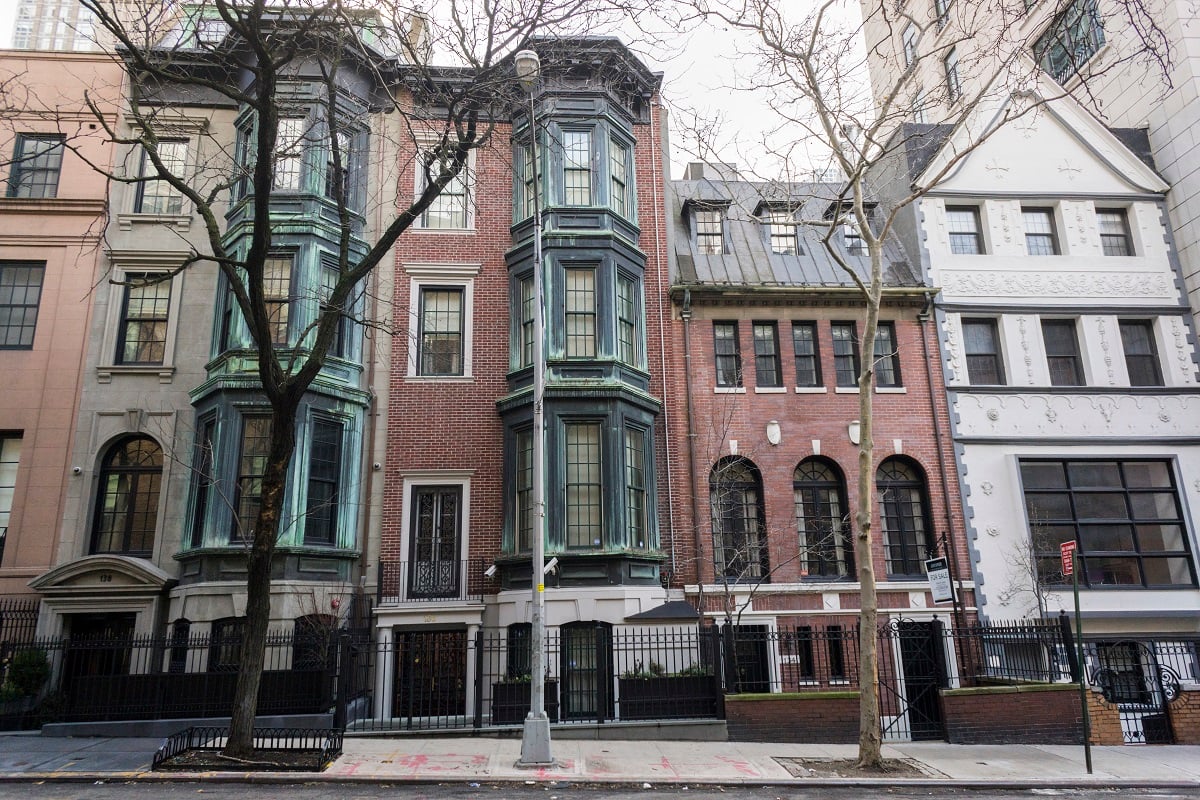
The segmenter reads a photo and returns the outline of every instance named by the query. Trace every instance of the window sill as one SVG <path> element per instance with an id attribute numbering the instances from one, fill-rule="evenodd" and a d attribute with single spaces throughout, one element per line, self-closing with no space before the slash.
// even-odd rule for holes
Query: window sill
<path id="1" fill-rule="evenodd" d="M 421 234 L 446 235 L 472 235 L 477 232 L 475 228 L 470 226 L 462 228 L 427 228 L 414 226 L 410 229 L 412 233 Z"/>
<path id="2" fill-rule="evenodd" d="M 98 382 L 104 384 L 111 383 L 113 375 L 157 375 L 160 384 L 168 384 L 172 382 L 175 369 L 172 365 L 109 365 L 97 367 L 96 373 Z"/>
<path id="3" fill-rule="evenodd" d="M 858 387 L 844 387 L 840 386 L 835 388 L 835 393 L 840 394 L 858 394 L 859 392 Z"/>
<path id="4" fill-rule="evenodd" d="M 878 394 L 907 394 L 907 388 L 900 386 L 898 387 L 876 387 L 874 391 Z"/>
<path id="5" fill-rule="evenodd" d="M 787 390 L 786 387 L 778 386 L 780 387 L 755 387 L 755 394 L 786 394 Z"/>
<path id="6" fill-rule="evenodd" d="M 475 380 L 473 375 L 449 375 L 445 376 L 429 375 L 408 375 L 404 378 L 406 383 L 473 383 Z"/>
<path id="7" fill-rule="evenodd" d="M 145 225 L 149 224 L 169 226 L 181 230 L 189 230 L 191 222 L 191 215 L 170 215 L 130 213 L 117 216 L 119 228 L 124 231 L 130 231 L 135 225 Z"/>
<path id="8" fill-rule="evenodd" d="M 745 394 L 746 391 L 745 387 L 728 387 L 718 386 L 714 388 L 714 394 Z"/>
<path id="9" fill-rule="evenodd" d="M 810 387 L 795 387 L 794 391 L 798 394 L 819 394 L 828 393 L 827 387 L 822 386 L 814 386 Z"/>

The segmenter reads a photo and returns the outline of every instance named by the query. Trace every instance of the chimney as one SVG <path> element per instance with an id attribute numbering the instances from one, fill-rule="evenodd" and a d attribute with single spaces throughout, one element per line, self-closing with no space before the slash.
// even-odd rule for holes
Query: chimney
<path id="1" fill-rule="evenodd" d="M 684 180 L 697 181 L 705 178 L 716 181 L 736 181 L 740 180 L 737 164 L 720 162 L 713 163 L 707 162 L 690 162 L 685 169 Z"/>

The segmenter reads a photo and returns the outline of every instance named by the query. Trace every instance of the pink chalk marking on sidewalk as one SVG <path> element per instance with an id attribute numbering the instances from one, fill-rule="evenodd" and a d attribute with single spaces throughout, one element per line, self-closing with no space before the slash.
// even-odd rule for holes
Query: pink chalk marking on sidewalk
<path id="1" fill-rule="evenodd" d="M 760 777 L 759 771 L 753 768 L 749 762 L 740 760 L 731 759 L 721 756 L 717 756 L 715 760 L 728 764 L 743 775 L 751 777 Z"/>

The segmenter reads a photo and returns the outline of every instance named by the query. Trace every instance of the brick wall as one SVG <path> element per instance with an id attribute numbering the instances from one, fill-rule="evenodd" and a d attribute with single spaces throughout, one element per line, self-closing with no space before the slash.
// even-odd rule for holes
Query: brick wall
<path id="1" fill-rule="evenodd" d="M 1193 684 L 1181 690 L 1180 694 L 1168 707 L 1168 715 L 1171 723 L 1175 744 L 1200 745 L 1200 685 Z"/>
<path id="2" fill-rule="evenodd" d="M 678 336 L 687 338 L 691 354 L 690 370 L 693 426 L 694 471 L 690 476 L 699 499 L 691 513 L 698 535 L 700 580 L 713 581 L 712 535 L 708 499 L 709 474 L 714 463 L 731 452 L 731 441 L 737 441 L 737 453 L 754 463 L 762 475 L 764 510 L 773 583 L 802 581 L 803 562 L 796 558 L 796 530 L 793 485 L 793 471 L 804 458 L 818 455 L 835 463 L 844 475 L 848 512 L 857 506 L 858 449 L 849 439 L 847 423 L 860 417 L 858 394 L 836 392 L 830 322 L 859 319 L 863 311 L 854 304 L 769 302 L 752 298 L 693 298 L 693 315 L 684 333 L 682 320 Z M 962 509 L 950 439 L 944 387 L 931 324 L 917 321 L 918 304 L 885 306 L 881 318 L 894 321 L 904 392 L 874 394 L 875 466 L 895 454 L 913 460 L 925 474 L 932 531 L 956 536 L 954 575 L 969 581 L 971 573 L 962 528 Z M 754 384 L 752 322 L 777 320 L 787 393 L 758 393 Z M 790 341 L 792 320 L 817 321 L 823 392 L 798 394 L 792 391 L 795 372 Z M 737 321 L 744 373 L 745 392 L 716 393 L 713 321 Z M 907 591 L 890 593 L 877 503 L 873 514 L 875 567 L 884 607 L 910 608 Z M 768 444 L 765 423 L 776 419 L 782 432 L 779 445 Z M 858 594 L 849 590 L 839 597 L 841 610 L 858 608 Z M 930 369 L 925 368 L 923 337 L 931 355 Z M 935 420 L 942 434 L 940 446 L 935 433 Z M 933 608 L 932 598 L 926 597 L 926 607 Z M 931 410 L 930 384 L 935 398 Z"/>
<path id="3" fill-rule="evenodd" d="M 816 692 L 808 694 L 727 695 L 725 702 L 728 736 L 731 741 L 784 742 L 801 743 L 856 743 L 858 739 L 859 692 Z"/>
<path id="4" fill-rule="evenodd" d="M 1096 691 L 1089 691 L 1087 694 L 1091 733 L 1091 744 L 1096 745 L 1115 746 L 1124 744 L 1124 737 L 1121 726 L 1118 706 L 1107 701 L 1103 698 L 1102 694 Z"/>
<path id="5" fill-rule="evenodd" d="M 1078 687 L 1074 684 L 983 687 L 947 690 L 941 692 L 948 741 L 955 744 L 1059 744 L 1082 743 L 1082 723 Z"/>

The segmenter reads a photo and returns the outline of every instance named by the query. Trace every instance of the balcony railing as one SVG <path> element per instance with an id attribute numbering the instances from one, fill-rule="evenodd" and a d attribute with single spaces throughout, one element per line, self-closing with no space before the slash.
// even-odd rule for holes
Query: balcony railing
<path id="1" fill-rule="evenodd" d="M 429 561 L 384 561 L 380 563 L 378 605 L 391 605 L 407 603 L 446 602 L 477 602 L 481 600 L 487 578 L 484 574 L 485 560 L 477 559 Z"/>

